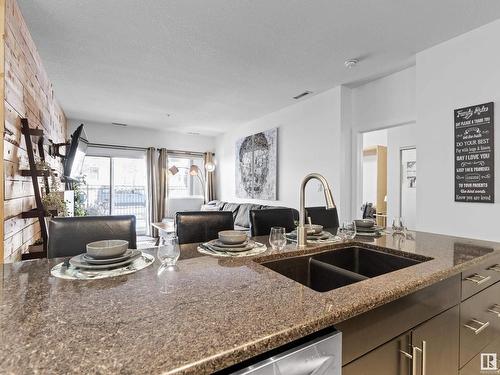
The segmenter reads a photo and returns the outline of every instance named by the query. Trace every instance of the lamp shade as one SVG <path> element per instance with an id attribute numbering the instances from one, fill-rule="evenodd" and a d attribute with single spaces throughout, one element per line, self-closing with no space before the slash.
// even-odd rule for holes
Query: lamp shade
<path id="1" fill-rule="evenodd" d="M 199 170 L 198 166 L 194 165 L 191 165 L 190 170 L 189 168 L 189 173 L 191 176 L 195 176 L 199 174 Z"/>
<path id="2" fill-rule="evenodd" d="M 213 161 L 209 161 L 205 164 L 205 168 L 207 172 L 213 172 L 215 169 L 215 165 Z"/>

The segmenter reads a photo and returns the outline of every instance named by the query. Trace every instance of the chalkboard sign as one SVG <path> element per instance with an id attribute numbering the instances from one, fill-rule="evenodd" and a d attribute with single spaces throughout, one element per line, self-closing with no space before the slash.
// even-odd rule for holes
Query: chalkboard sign
<path id="1" fill-rule="evenodd" d="M 462 202 L 494 203 L 494 102 L 487 103 L 454 110 L 455 141 L 455 202 Z"/>

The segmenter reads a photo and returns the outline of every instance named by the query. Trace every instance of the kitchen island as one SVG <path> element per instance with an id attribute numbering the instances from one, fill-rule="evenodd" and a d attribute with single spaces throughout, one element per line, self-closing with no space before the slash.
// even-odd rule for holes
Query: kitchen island
<path id="1" fill-rule="evenodd" d="M 433 259 L 403 269 L 322 293 L 310 289 L 260 264 L 265 261 L 343 247 L 346 243 L 312 246 L 300 251 L 290 244 L 281 252 L 269 251 L 253 258 L 218 258 L 197 254 L 195 245 L 184 245 L 177 270 L 157 275 L 158 263 L 133 274 L 108 279 L 85 281 L 56 279 L 50 275 L 50 269 L 62 259 L 36 260 L 3 265 L 3 282 L 0 293 L 0 373 L 52 373 L 207 374 L 233 365 L 310 334 L 370 311 L 453 276 L 500 255 L 500 244 L 419 232 L 410 232 L 406 236 L 385 234 L 382 238 L 352 241 L 366 247 L 384 247 L 386 251 L 420 259 L 424 257 Z"/>

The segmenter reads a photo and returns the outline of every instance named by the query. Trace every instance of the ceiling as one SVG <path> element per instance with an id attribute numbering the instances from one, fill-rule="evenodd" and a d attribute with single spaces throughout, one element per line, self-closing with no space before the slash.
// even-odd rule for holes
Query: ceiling
<path id="1" fill-rule="evenodd" d="M 183 0 L 18 0 L 23 13 L 56 91 L 56 95 L 69 118 L 106 123 L 116 122 L 174 131 L 216 134 L 294 103 L 292 97 L 306 90 L 318 93 L 338 85 L 362 81 L 398 70 L 414 64 L 415 53 L 496 19 L 500 17 L 500 0 Z M 355 57 L 361 60 L 354 69 L 345 69 L 344 60 Z"/>

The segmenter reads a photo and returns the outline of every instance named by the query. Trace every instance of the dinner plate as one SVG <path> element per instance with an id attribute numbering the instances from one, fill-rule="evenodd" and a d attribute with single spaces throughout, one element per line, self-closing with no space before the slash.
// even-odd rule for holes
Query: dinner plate
<path id="1" fill-rule="evenodd" d="M 218 247 L 223 248 L 243 248 L 247 246 L 249 242 L 248 240 L 245 241 L 239 244 L 228 244 L 224 243 L 220 240 L 218 239 L 214 239 L 216 240 L 211 241 L 211 244 Z"/>
<path id="2" fill-rule="evenodd" d="M 329 239 L 332 235 L 328 232 L 324 231 L 320 234 L 322 235 L 310 235 L 312 234 L 307 235 L 307 240 L 324 240 Z M 286 233 L 286 237 L 292 240 L 296 240 L 297 236 L 296 232 L 292 232 L 287 234 Z"/>
<path id="3" fill-rule="evenodd" d="M 203 244 L 211 249 L 217 251 L 228 252 L 226 251 L 235 252 L 241 252 L 248 251 L 252 250 L 255 246 L 255 242 L 251 241 L 248 241 L 246 245 L 243 247 L 222 247 L 215 244 L 215 241 L 219 241 L 217 240 L 213 240 Z"/>
<path id="4" fill-rule="evenodd" d="M 239 257 L 254 256 L 262 253 L 266 251 L 267 247 L 263 244 L 255 243 L 256 246 L 250 250 L 246 251 L 226 251 L 228 250 L 222 251 L 211 250 L 210 246 L 206 249 L 207 245 L 202 246 L 198 246 L 197 251 L 203 254 L 219 257 Z"/>
<path id="5" fill-rule="evenodd" d="M 377 237 L 382 235 L 383 234 L 379 231 L 373 232 L 360 232 L 358 231 L 356 235 L 358 236 L 373 237 Z"/>
<path id="6" fill-rule="evenodd" d="M 104 264 L 111 264 L 127 260 L 128 259 L 135 254 L 139 250 L 132 249 L 128 249 L 122 256 L 114 258 L 101 259 L 97 259 L 93 258 L 84 252 L 83 256 L 83 260 L 90 264 L 97 264 L 95 265 Z"/>
<path id="7" fill-rule="evenodd" d="M 143 253 L 139 250 L 135 250 L 135 253 L 127 259 L 120 262 L 109 264 L 91 264 L 86 261 L 83 257 L 84 253 L 73 257 L 68 261 L 71 265 L 77 268 L 84 269 L 96 270 L 113 268 L 127 265 L 131 263 Z"/>
<path id="8" fill-rule="evenodd" d="M 372 232 L 378 232 L 382 230 L 383 228 L 379 226 L 375 227 L 369 228 L 363 228 L 361 227 L 357 228 L 357 232 L 369 233 Z"/>

